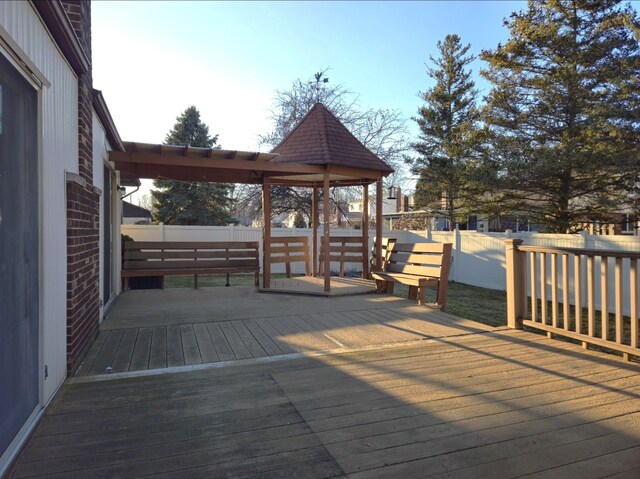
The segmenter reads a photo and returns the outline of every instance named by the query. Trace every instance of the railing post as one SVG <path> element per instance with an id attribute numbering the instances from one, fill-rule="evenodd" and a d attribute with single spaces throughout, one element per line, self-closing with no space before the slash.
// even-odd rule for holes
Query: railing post
<path id="1" fill-rule="evenodd" d="M 507 323 L 508 327 L 516 329 L 522 329 L 522 320 L 525 314 L 526 308 L 526 296 L 525 287 L 526 281 L 525 277 L 526 273 L 526 253 L 519 250 L 518 246 L 524 242 L 520 239 L 505 239 L 506 249 L 507 315 Z"/>

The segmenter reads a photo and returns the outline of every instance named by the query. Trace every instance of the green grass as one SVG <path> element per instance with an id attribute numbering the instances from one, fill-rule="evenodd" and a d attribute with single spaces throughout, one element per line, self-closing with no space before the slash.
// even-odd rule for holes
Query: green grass
<path id="1" fill-rule="evenodd" d="M 453 282 L 449 282 L 448 289 L 446 307 L 445 311 L 450 314 L 463 318 L 479 322 L 493 327 L 502 326 L 506 326 L 506 292 L 477 287 Z M 395 284 L 394 296 L 407 298 L 408 287 L 403 285 Z M 426 295 L 426 299 L 427 303 L 435 303 L 435 288 L 428 288 Z"/>

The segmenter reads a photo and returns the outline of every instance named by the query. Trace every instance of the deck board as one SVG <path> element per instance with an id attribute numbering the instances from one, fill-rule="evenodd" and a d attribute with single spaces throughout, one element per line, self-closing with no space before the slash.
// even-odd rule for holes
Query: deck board
<path id="1" fill-rule="evenodd" d="M 205 363 L 215 362 L 219 361 L 219 358 L 205 323 L 199 323 L 193 325 L 198 347 L 203 361 Z"/>
<path id="2" fill-rule="evenodd" d="M 235 359 L 235 356 L 231 347 L 227 341 L 223 332 L 220 327 L 219 323 L 208 323 L 207 328 L 220 361 L 227 361 Z"/>
<path id="3" fill-rule="evenodd" d="M 361 479 L 396 477 L 474 478 L 489 477 L 513 478 L 525 476 L 550 478 L 635 477 L 640 469 L 640 366 L 607 355 L 524 331 L 499 330 L 406 342 L 393 347 L 266 362 L 232 363 L 225 367 L 144 377 L 71 379 L 54 398 L 40 427 L 10 477 L 101 478 L 113 477 L 299 477 L 312 479 L 346 477 Z M 229 322 L 194 325 L 194 338 L 215 332 L 235 326 Z M 246 326 L 248 334 L 262 323 L 257 319 Z M 151 328 L 142 328 L 149 340 L 151 345 Z M 271 317 L 269 326 L 277 331 Z M 332 322 L 323 317 L 325 327 Z M 322 322 L 310 321 L 317 328 Z"/>
<path id="4" fill-rule="evenodd" d="M 113 372 L 119 372 L 128 371 L 137 339 L 138 331 L 134 329 L 128 329 L 124 331 L 120 340 L 116 354 L 111 365 Z"/>
<path id="5" fill-rule="evenodd" d="M 130 365 L 130 370 L 146 370 L 149 366 L 149 357 L 152 341 L 152 328 L 140 328 L 137 332 L 137 337 Z"/>
<path id="6" fill-rule="evenodd" d="M 166 327 L 162 326 L 153 327 L 148 367 L 150 369 L 166 368 L 167 364 L 167 334 Z"/>

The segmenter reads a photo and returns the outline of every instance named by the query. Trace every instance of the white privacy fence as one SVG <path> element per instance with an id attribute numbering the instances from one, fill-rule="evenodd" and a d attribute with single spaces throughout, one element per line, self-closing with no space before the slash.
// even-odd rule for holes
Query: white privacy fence
<path id="1" fill-rule="evenodd" d="M 510 238 L 518 238 L 524 240 L 524 245 L 541 247 L 640 252 L 640 237 L 628 236 L 595 236 L 584 233 L 580 234 L 502 233 L 483 233 L 472 231 L 404 231 L 395 230 L 384 232 L 384 236 L 396 238 L 400 242 L 449 242 L 453 244 L 452 261 L 450 279 L 457 282 L 497 290 L 506 290 L 506 268 L 505 239 Z M 134 240 L 157 241 L 259 241 L 262 249 L 262 229 L 238 226 L 221 227 L 203 226 L 133 225 L 122 225 L 122 233 L 131 236 Z M 292 228 L 272 228 L 272 236 L 307 236 L 312 246 L 312 229 Z M 342 236 L 361 236 L 361 230 L 341 230 L 331 231 Z M 297 274 L 304 273 L 304 265 L 296 262 L 293 266 L 293 272 Z M 284 272 L 284 266 L 277 264 L 273 266 L 273 273 Z M 353 264 L 347 267 L 360 271 L 361 265 Z M 331 268 L 335 271 L 340 267 L 337 263 L 332 263 Z M 601 293 L 597 289 L 596 296 L 601 299 Z M 629 291 L 624 291 L 625 298 L 629 297 Z M 372 246 L 373 235 L 370 240 L 370 251 Z M 609 274 L 614 274 L 612 266 Z M 262 268 L 262 250 L 260 256 Z M 321 228 L 318 236 L 323 234 Z M 614 284 L 613 280 L 608 284 Z"/>

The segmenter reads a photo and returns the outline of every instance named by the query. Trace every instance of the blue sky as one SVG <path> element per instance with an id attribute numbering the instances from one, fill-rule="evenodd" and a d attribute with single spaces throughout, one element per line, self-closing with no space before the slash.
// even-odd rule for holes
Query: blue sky
<path id="1" fill-rule="evenodd" d="M 122 137 L 127 140 L 161 142 L 178 114 L 191 104 L 196 104 L 213 133 L 219 133 L 222 147 L 232 149 L 257 149 L 257 136 L 269 129 L 269 111 L 276 89 L 287 89 L 295 78 L 309 78 L 320 69 L 329 68 L 329 81 L 342 84 L 359 95 L 362 106 L 397 109 L 409 119 L 421 104 L 416 93 L 431 86 L 424 67 L 430 55 L 436 55 L 436 43 L 449 33 L 456 33 L 478 53 L 484 48 L 492 48 L 508 37 L 502 18 L 525 6 L 524 2 L 490 1 L 392 2 L 115 2 L 98 1 L 93 3 L 94 86 L 103 91 Z M 476 74 L 482 62 L 478 60 L 474 66 Z"/>

